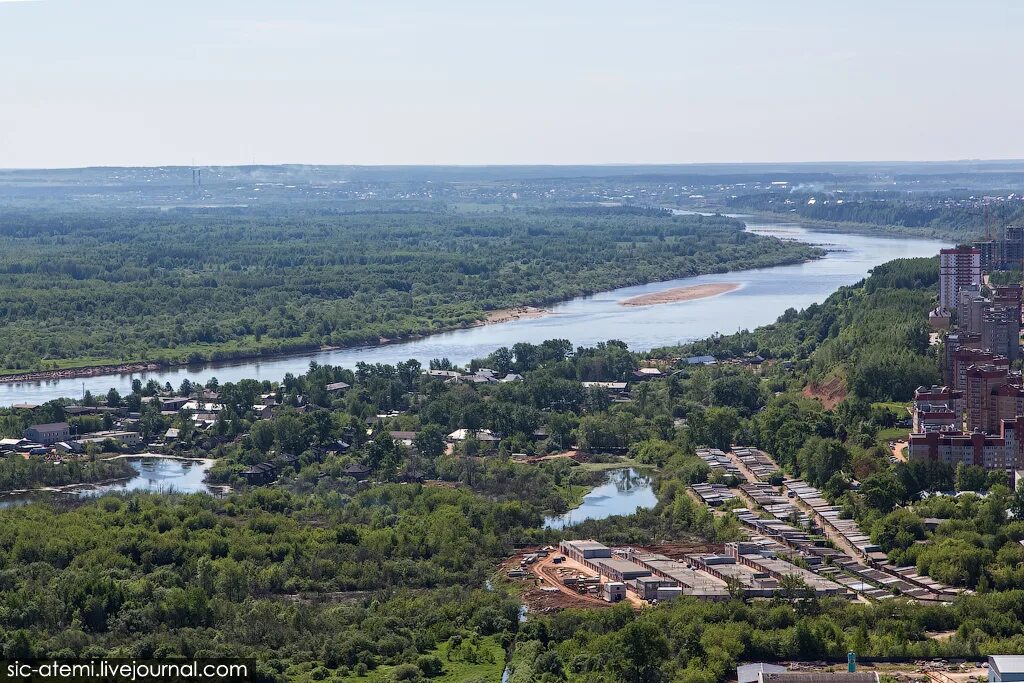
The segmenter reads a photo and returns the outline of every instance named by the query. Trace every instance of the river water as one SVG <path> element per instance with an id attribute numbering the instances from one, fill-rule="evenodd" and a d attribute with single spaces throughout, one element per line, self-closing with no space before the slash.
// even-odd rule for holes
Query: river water
<path id="1" fill-rule="evenodd" d="M 247 378 L 280 381 L 286 373 L 303 374 L 311 361 L 352 368 L 357 362 L 394 364 L 414 357 L 425 366 L 433 358 L 447 358 L 460 365 L 520 341 L 538 343 L 551 338 L 568 338 L 575 346 L 587 346 L 610 339 L 624 340 L 632 350 L 644 350 L 757 327 L 772 322 L 788 308 L 800 309 L 823 300 L 841 286 L 852 284 L 866 276 L 872 267 L 895 258 L 933 256 L 947 244 L 932 240 L 814 232 L 792 223 L 749 222 L 750 231 L 820 245 L 829 250 L 827 258 L 801 264 L 694 277 L 618 289 L 572 300 L 550 307 L 551 315 L 453 331 L 405 343 L 205 366 L 172 368 L 155 372 L 0 385 L 0 406 L 21 403 L 39 404 L 62 396 L 79 397 L 86 388 L 96 395 L 105 394 L 112 386 L 123 394 L 130 392 L 132 378 L 170 382 L 175 388 L 185 379 L 203 383 L 215 376 L 221 383 Z M 621 306 L 620 300 L 679 287 L 706 283 L 738 283 L 740 289 L 711 298 L 650 306 Z"/>

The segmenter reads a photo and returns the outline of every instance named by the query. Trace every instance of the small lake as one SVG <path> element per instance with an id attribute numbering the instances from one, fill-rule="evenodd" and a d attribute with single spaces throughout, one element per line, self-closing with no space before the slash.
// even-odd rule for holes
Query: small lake
<path id="1" fill-rule="evenodd" d="M 11 507 L 45 499 L 50 497 L 67 496 L 90 497 L 99 496 L 109 492 L 121 492 L 142 491 L 192 493 L 203 492 L 212 493 L 213 489 L 202 481 L 213 462 L 208 460 L 197 461 L 160 457 L 128 457 L 127 461 L 136 470 L 136 475 L 130 479 L 117 482 L 97 485 L 85 485 L 81 487 L 62 491 L 42 491 L 4 496 L 0 495 L 0 508 Z"/>
<path id="2" fill-rule="evenodd" d="M 611 516 L 633 514 L 637 508 L 649 509 L 654 507 L 658 501 L 653 489 L 651 477 L 632 468 L 626 468 L 610 471 L 604 483 L 596 487 L 584 497 L 582 504 L 577 508 L 562 515 L 546 517 L 543 524 L 546 528 L 561 529 L 588 519 L 603 519 Z"/>

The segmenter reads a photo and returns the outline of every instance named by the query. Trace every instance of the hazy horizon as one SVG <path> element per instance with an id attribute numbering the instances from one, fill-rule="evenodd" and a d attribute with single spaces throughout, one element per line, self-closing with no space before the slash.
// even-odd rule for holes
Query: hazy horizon
<path id="1" fill-rule="evenodd" d="M 386 168 L 453 168 L 457 169 L 520 168 L 671 168 L 736 167 L 766 167 L 770 172 L 774 167 L 793 166 L 890 166 L 913 165 L 932 166 L 970 164 L 1024 164 L 1024 157 L 1017 158 L 939 159 L 930 160 L 920 159 L 808 160 L 741 162 L 723 162 L 719 161 L 650 163 L 646 162 L 606 162 L 578 163 L 574 162 L 542 163 L 527 162 L 517 163 L 434 163 L 384 164 L 314 163 L 298 161 L 287 161 L 272 163 L 223 163 L 190 164 L 174 163 L 122 164 L 96 164 L 76 166 L 26 166 L 10 167 L 0 166 L 1 172 L 38 171 L 75 171 L 126 168 L 179 168 L 183 169 L 198 168 L 292 167 L 351 168 L 379 169 Z M 0 2 L 34 2 L 38 0 L 0 0 Z"/>
<path id="2" fill-rule="evenodd" d="M 629 5 L 573 1 L 552 5 L 529 0 L 506 6 L 446 0 L 428 6 L 401 0 L 371 6 L 355 2 L 238 0 L 136 3 L 128 0 L 0 0 L 0 87 L 9 94 L 0 112 L 0 169 L 41 169 L 132 166 L 339 165 L 375 166 L 672 165 L 748 163 L 764 164 L 1018 160 L 1024 158 L 1024 139 L 1017 133 L 1024 100 L 1011 69 L 1024 55 L 1017 33 L 1024 6 L 1007 0 L 985 0 L 966 6 L 951 0 L 823 6 L 806 0 L 782 3 L 640 2 Z"/>

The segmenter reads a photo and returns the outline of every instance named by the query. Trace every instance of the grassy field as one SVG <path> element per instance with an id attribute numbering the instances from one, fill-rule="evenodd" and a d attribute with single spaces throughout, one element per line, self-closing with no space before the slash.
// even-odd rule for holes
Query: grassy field
<path id="1" fill-rule="evenodd" d="M 585 463 L 580 466 L 587 471 L 606 471 L 625 468 L 644 469 L 655 469 L 653 465 L 642 463 L 634 459 L 627 457 L 622 457 L 612 462 L 600 463 Z"/>
<path id="2" fill-rule="evenodd" d="M 904 427 L 895 427 L 886 429 L 879 431 L 876 437 L 876 442 L 877 446 L 883 449 L 888 453 L 889 451 L 888 443 L 891 441 L 906 441 L 909 435 L 911 429 Z"/>
<path id="3" fill-rule="evenodd" d="M 449 659 L 450 643 L 444 643 L 428 654 L 436 655 L 445 664 L 442 675 L 432 678 L 421 677 L 436 683 L 499 683 L 505 666 L 505 652 L 494 637 L 482 637 L 476 646 L 462 648 L 463 654 L 456 653 Z M 389 683 L 394 680 L 395 666 L 381 666 L 363 676 L 353 673 L 346 676 L 332 676 L 320 680 L 343 681 L 347 683 Z M 296 680 L 311 681 L 318 680 L 312 670 L 307 676 Z M 470 653 L 469 658 L 477 661 L 466 661 L 465 653 Z"/>
<path id="4" fill-rule="evenodd" d="M 905 419 L 908 415 L 908 404 L 899 402 L 874 402 L 871 407 L 886 408 L 898 416 L 898 419 Z"/>

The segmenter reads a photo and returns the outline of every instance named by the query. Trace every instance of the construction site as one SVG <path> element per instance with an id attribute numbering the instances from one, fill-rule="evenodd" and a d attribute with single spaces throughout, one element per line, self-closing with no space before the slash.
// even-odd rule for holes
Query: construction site
<path id="1" fill-rule="evenodd" d="M 594 607 L 626 602 L 637 608 L 686 596 L 723 602 L 731 597 L 764 598 L 786 595 L 793 597 L 821 596 L 854 596 L 847 588 L 777 557 L 756 544 L 745 542 L 728 543 L 723 546 L 705 545 L 639 548 L 630 547 L 612 548 L 593 540 L 561 541 L 557 549 L 552 546 L 530 550 L 509 559 L 503 567 L 508 577 L 528 584 L 522 598 L 529 611 L 542 613 L 573 607 Z"/>

